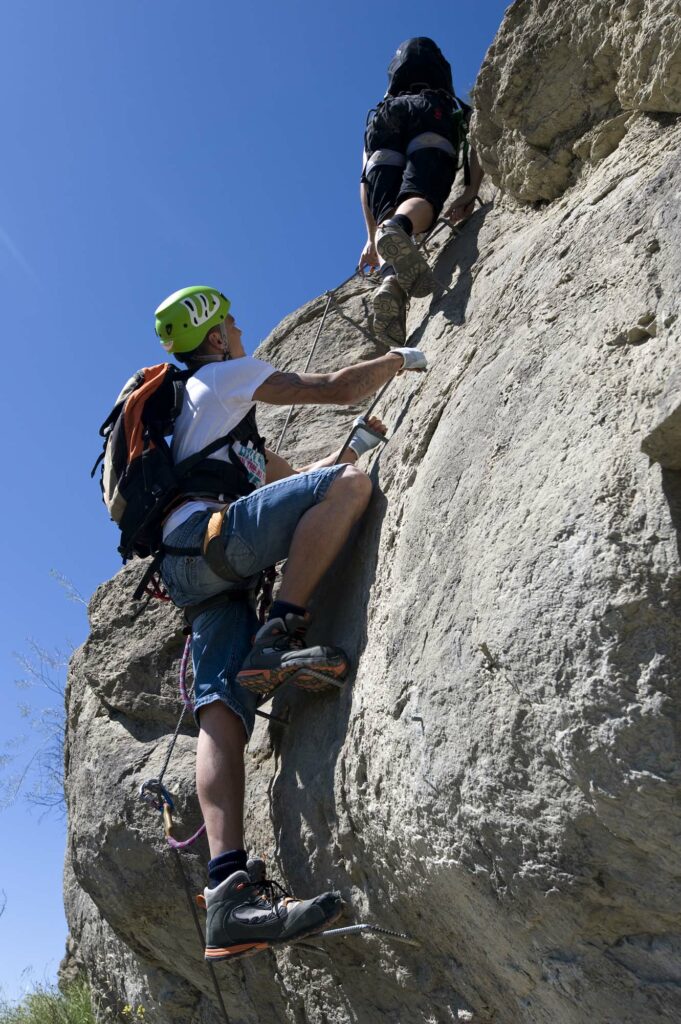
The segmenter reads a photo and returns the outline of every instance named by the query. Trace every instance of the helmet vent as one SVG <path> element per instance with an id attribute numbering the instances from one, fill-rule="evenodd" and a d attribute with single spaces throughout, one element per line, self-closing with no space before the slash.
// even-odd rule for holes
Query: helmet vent
<path id="1" fill-rule="evenodd" d="M 182 303 L 189 312 L 191 321 L 193 326 L 197 327 L 206 322 L 219 308 L 220 303 L 216 296 L 207 297 L 205 293 L 197 293 L 196 295 L 182 299 Z"/>

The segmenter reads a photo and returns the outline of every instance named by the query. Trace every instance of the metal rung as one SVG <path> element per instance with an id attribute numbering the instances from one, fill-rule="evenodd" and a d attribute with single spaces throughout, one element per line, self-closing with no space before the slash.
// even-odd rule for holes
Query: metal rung
<path id="1" fill-rule="evenodd" d="M 255 711 L 255 715 L 287 727 L 290 723 L 288 716 L 288 708 L 286 713 L 286 717 L 282 717 L 256 709 Z"/>
<path id="2" fill-rule="evenodd" d="M 314 935 L 314 940 L 353 934 L 370 933 L 379 934 L 411 946 L 417 948 L 421 948 L 421 943 L 404 933 L 401 933 L 375 925 L 364 923 L 331 929 L 318 933 Z"/>

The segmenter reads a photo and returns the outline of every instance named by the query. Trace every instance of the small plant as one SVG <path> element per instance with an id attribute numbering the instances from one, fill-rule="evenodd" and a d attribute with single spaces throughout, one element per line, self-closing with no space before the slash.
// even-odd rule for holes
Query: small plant
<path id="1" fill-rule="evenodd" d="M 18 1003 L 14 1004 L 0 1001 L 0 1024 L 96 1024 L 89 987 L 84 981 L 76 981 L 62 992 L 54 986 L 39 985 Z"/>
<path id="2" fill-rule="evenodd" d="M 145 1018 L 145 1011 L 144 1006 L 139 1005 L 135 1008 L 126 1003 L 121 1012 L 123 1017 L 128 1021 L 135 1021 L 142 1022 Z"/>

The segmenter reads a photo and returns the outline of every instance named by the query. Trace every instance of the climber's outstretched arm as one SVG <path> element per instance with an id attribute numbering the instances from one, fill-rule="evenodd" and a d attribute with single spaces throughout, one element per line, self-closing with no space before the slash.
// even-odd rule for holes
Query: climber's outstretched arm
<path id="1" fill-rule="evenodd" d="M 360 363 L 326 374 L 293 373 L 275 372 L 258 387 L 252 396 L 254 400 L 276 405 L 301 404 L 326 404 L 349 405 L 368 397 L 403 370 L 422 370 L 427 367 L 425 356 L 417 349 L 398 349 L 372 360 Z"/>

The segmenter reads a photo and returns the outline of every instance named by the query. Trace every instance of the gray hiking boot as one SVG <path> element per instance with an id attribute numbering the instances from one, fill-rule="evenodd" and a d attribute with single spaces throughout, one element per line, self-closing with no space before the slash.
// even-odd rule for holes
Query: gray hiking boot
<path id="1" fill-rule="evenodd" d="M 265 879 L 263 864 L 262 878 L 256 881 L 244 871 L 235 872 L 213 889 L 205 888 L 204 893 L 207 915 L 205 959 L 212 962 L 235 959 L 254 954 L 272 945 L 291 942 L 323 930 L 340 916 L 343 904 L 339 892 L 326 892 L 308 900 L 301 901 L 286 895 L 275 899 L 272 894 L 272 884 Z M 269 889 L 270 899 L 264 893 Z M 263 863 L 252 860 L 249 864 Z"/>
<path id="2" fill-rule="evenodd" d="M 398 282 L 408 296 L 423 297 L 434 290 L 434 281 L 427 262 L 416 246 L 411 237 L 399 226 L 388 221 L 378 229 L 376 240 L 377 251 L 383 260 L 394 267 Z"/>
<path id="3" fill-rule="evenodd" d="M 406 318 L 407 296 L 397 280 L 396 276 L 392 275 L 385 278 L 374 293 L 372 299 L 374 315 L 374 332 L 378 340 L 389 346 L 404 346 L 406 339 Z"/>
<path id="4" fill-rule="evenodd" d="M 261 627 L 255 637 L 253 646 L 237 676 L 237 683 L 265 697 L 284 682 L 293 682 L 304 689 L 317 690 L 341 686 L 349 667 L 347 656 L 340 648 L 327 646 L 306 647 L 305 635 L 307 618 L 289 613 L 284 618 L 271 619 Z"/>

